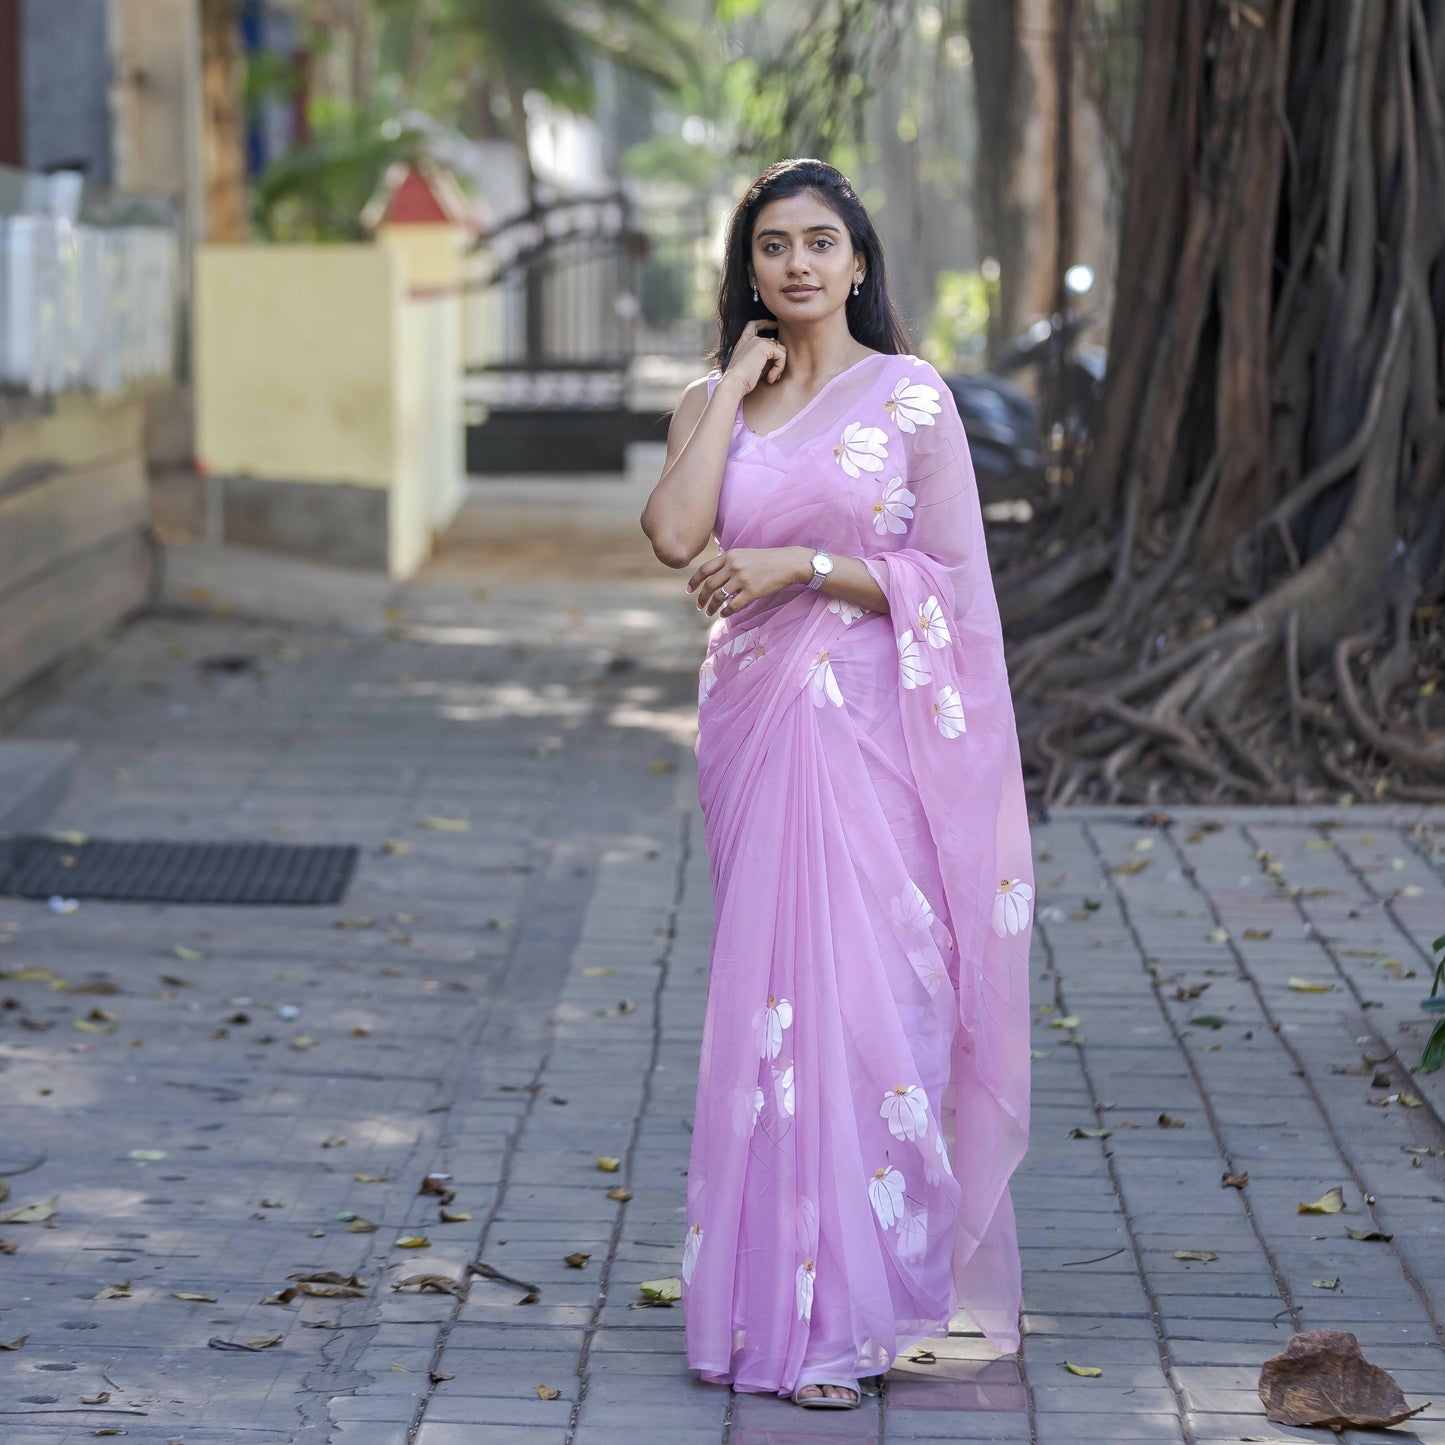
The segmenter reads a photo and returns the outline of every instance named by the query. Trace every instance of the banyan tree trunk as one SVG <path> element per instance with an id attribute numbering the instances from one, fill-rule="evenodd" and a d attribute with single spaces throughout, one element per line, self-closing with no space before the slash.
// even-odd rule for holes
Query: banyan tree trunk
<path id="1" fill-rule="evenodd" d="M 1445 699 L 1434 690 L 1445 659 L 1445 391 L 1445 105 L 1445 0 L 1175 0 L 1146 7 L 1106 392 L 1082 477 L 1031 553 L 1067 555 L 1000 579 L 1006 613 L 1011 583 L 1038 597 L 1049 574 L 1061 579 L 1050 600 L 1015 627 L 1012 667 L 1029 754 L 1049 798 L 1445 798 Z M 1090 530 L 1107 542 L 1091 569 L 1064 565 L 1089 547 Z"/>

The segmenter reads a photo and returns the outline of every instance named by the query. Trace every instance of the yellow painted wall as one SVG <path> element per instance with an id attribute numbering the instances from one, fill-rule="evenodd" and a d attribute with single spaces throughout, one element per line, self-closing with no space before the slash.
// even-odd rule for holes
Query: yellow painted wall
<path id="1" fill-rule="evenodd" d="M 194 343 L 198 459 L 210 472 L 275 479 L 390 487 L 397 473 L 397 436 L 393 398 L 398 325 L 406 284 L 404 256 L 392 248 L 371 245 L 207 246 L 197 254 Z"/>
<path id="2" fill-rule="evenodd" d="M 408 285 L 414 288 L 454 287 L 461 280 L 466 235 L 461 228 L 439 224 L 392 224 L 379 226 L 374 234 L 378 244 L 400 251 L 405 255 Z"/>

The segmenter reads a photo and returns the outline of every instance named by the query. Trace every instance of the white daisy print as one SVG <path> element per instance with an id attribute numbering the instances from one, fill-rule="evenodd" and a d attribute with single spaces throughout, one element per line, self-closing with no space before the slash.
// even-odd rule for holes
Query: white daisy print
<path id="1" fill-rule="evenodd" d="M 908 958 L 917 976 L 931 997 L 937 997 L 941 989 L 950 982 L 948 972 L 941 956 L 935 948 L 927 950 L 913 950 L 908 953 Z"/>
<path id="2" fill-rule="evenodd" d="M 962 732 L 966 731 L 965 717 L 961 697 L 957 689 L 950 685 L 939 690 L 931 707 L 934 719 L 943 737 L 949 739 L 955 738 Z"/>
<path id="3" fill-rule="evenodd" d="M 845 626 L 851 626 L 853 622 L 865 615 L 866 609 L 839 598 L 830 598 L 827 605 L 827 610 L 840 616 Z"/>
<path id="4" fill-rule="evenodd" d="M 911 629 L 907 629 L 898 638 L 901 685 L 906 690 L 912 690 L 932 680 L 932 674 L 928 667 L 923 653 Z"/>
<path id="5" fill-rule="evenodd" d="M 895 929 L 904 934 L 927 934 L 935 919 L 934 911 L 920 888 L 909 879 L 909 890 L 902 898 L 896 897 L 890 901 L 890 912 Z"/>
<path id="6" fill-rule="evenodd" d="M 932 426 L 941 409 L 939 403 L 939 392 L 931 386 L 901 378 L 896 384 L 888 401 L 884 403 L 884 409 L 892 414 L 901 431 L 912 434 L 919 425 Z"/>
<path id="7" fill-rule="evenodd" d="M 796 1274 L 796 1287 L 795 1291 L 797 1318 L 805 1322 L 810 1321 L 813 1304 L 815 1279 L 815 1261 L 809 1257 L 799 1267 Z"/>
<path id="8" fill-rule="evenodd" d="M 896 1139 L 912 1141 L 923 1137 L 927 1131 L 927 1114 L 928 1100 L 924 1090 L 918 1085 L 896 1084 L 884 1094 L 879 1116 L 886 1120 L 890 1131 Z"/>
<path id="9" fill-rule="evenodd" d="M 900 1220 L 897 1244 L 897 1253 L 900 1259 L 911 1262 L 921 1260 L 926 1253 L 928 1242 L 928 1211 L 908 1209 Z"/>
<path id="10" fill-rule="evenodd" d="M 841 441 L 834 449 L 834 455 L 847 475 L 857 479 L 862 471 L 875 472 L 882 470 L 887 455 L 886 434 L 881 428 L 867 427 L 855 421 L 844 430 Z"/>
<path id="11" fill-rule="evenodd" d="M 936 596 L 930 595 L 918 610 L 917 617 L 920 638 L 924 639 L 935 649 L 947 647 L 952 639 L 946 618 Z"/>
<path id="12" fill-rule="evenodd" d="M 934 1145 L 931 1151 L 926 1148 L 923 1151 L 925 1176 L 929 1184 L 938 1184 L 945 1175 L 953 1176 L 945 1142 L 941 1130 L 934 1129 Z"/>
<path id="13" fill-rule="evenodd" d="M 751 627 L 743 630 L 732 637 L 726 646 L 725 650 L 734 655 L 745 653 L 751 649 L 761 629 L 757 627 Z"/>
<path id="14" fill-rule="evenodd" d="M 738 665 L 738 670 L 743 671 L 764 657 L 767 651 L 766 645 L 761 642 L 756 642 L 741 659 Z"/>
<path id="15" fill-rule="evenodd" d="M 1017 879 L 1001 879 L 992 912 L 992 925 L 995 932 L 1000 938 L 1017 934 L 1027 926 L 1031 914 L 1032 886 Z"/>
<path id="16" fill-rule="evenodd" d="M 868 1192 L 871 1204 L 882 1228 L 887 1229 L 894 1227 L 903 1216 L 905 1182 L 904 1177 L 899 1171 L 887 1165 L 877 1167 L 868 1183 Z"/>
<path id="17" fill-rule="evenodd" d="M 834 706 L 842 707 L 844 700 L 831 664 L 829 650 L 821 650 L 807 671 L 803 686 L 812 686 L 812 700 L 815 706 L 821 708 L 830 701 Z"/>
<path id="18" fill-rule="evenodd" d="M 699 671 L 698 703 L 700 707 L 707 699 L 717 681 L 714 657 L 710 656 L 702 664 Z"/>
<path id="19" fill-rule="evenodd" d="M 770 995 L 766 1006 L 754 1016 L 754 1027 L 757 1032 L 759 1050 L 762 1058 L 769 1060 L 775 1059 L 781 1051 L 783 1032 L 790 1027 L 793 1021 L 793 1009 L 790 1001 Z"/>
<path id="20" fill-rule="evenodd" d="M 914 494 L 906 488 L 901 477 L 894 477 L 886 485 L 882 495 L 873 505 L 875 531 L 881 536 L 890 533 L 901 534 L 907 531 L 907 521 L 913 517 L 913 505 L 916 499 Z"/>
<path id="21" fill-rule="evenodd" d="M 794 1067 L 791 1063 L 786 1069 L 780 1072 L 775 1071 L 773 1076 L 775 1096 L 779 1113 L 790 1118 L 795 1115 L 795 1086 Z"/>
<path id="22" fill-rule="evenodd" d="M 681 1277 L 684 1284 L 690 1285 L 700 1251 L 703 1238 L 703 1226 L 699 1223 L 695 1223 L 689 1228 L 685 1242 L 681 1270 Z"/>

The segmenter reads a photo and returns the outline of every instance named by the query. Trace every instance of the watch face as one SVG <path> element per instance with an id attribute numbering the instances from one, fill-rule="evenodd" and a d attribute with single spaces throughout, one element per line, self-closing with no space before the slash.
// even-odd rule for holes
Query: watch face
<path id="1" fill-rule="evenodd" d="M 826 554 L 821 552 L 814 555 L 813 559 L 813 567 L 815 572 L 826 576 L 832 572 L 834 565 L 832 558 Z"/>

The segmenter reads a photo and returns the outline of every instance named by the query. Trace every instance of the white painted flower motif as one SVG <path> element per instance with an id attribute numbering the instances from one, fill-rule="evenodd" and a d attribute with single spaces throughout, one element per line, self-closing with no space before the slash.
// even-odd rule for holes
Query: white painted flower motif
<path id="1" fill-rule="evenodd" d="M 865 615 L 866 609 L 837 597 L 828 599 L 827 610 L 840 616 L 845 626 L 850 626 L 855 621 Z"/>
<path id="2" fill-rule="evenodd" d="M 932 705 L 934 719 L 943 737 L 947 739 L 955 738 L 966 729 L 965 717 L 961 696 L 956 688 L 950 685 L 939 690 Z"/>
<path id="3" fill-rule="evenodd" d="M 754 1027 L 757 1032 L 759 1050 L 762 1058 L 769 1060 L 775 1059 L 781 1051 L 783 1032 L 790 1027 L 793 1021 L 793 1009 L 790 1001 L 770 995 L 766 1006 L 754 1016 Z"/>
<path id="4" fill-rule="evenodd" d="M 847 475 L 857 479 L 862 471 L 875 472 L 882 470 L 887 455 L 886 434 L 881 428 L 867 427 L 855 421 L 844 430 L 841 441 L 834 449 L 834 455 Z"/>
<path id="5" fill-rule="evenodd" d="M 935 1128 L 933 1150 L 923 1149 L 925 1176 L 929 1184 L 938 1184 L 945 1175 L 952 1176 L 952 1171 L 947 1152 L 947 1148 L 941 1130 Z"/>
<path id="6" fill-rule="evenodd" d="M 920 607 L 917 616 L 920 638 L 925 639 L 931 647 L 937 649 L 947 647 L 951 641 L 951 635 L 946 618 L 936 596 L 930 595 Z"/>
<path id="7" fill-rule="evenodd" d="M 898 636 L 901 685 L 906 690 L 912 690 L 932 680 L 932 674 L 928 667 L 923 653 L 910 628 Z"/>
<path id="8" fill-rule="evenodd" d="M 881 1226 L 885 1229 L 893 1228 L 903 1215 L 905 1182 L 904 1177 L 898 1170 L 883 1164 L 876 1169 L 868 1184 L 869 1199 Z"/>
<path id="9" fill-rule="evenodd" d="M 734 655 L 745 653 L 752 647 L 761 629 L 757 627 L 751 627 L 737 633 L 729 640 L 725 650 Z"/>
<path id="10" fill-rule="evenodd" d="M 705 659 L 700 668 L 699 675 L 698 703 L 700 707 L 707 699 L 717 681 L 714 658 L 710 656 Z"/>
<path id="11" fill-rule="evenodd" d="M 734 1096 L 733 1117 L 735 1132 L 741 1137 L 749 1137 L 754 1130 L 765 1104 L 765 1094 L 761 1086 L 742 1086 Z"/>
<path id="12" fill-rule="evenodd" d="M 917 976 L 931 997 L 937 997 L 941 989 L 950 983 L 948 972 L 942 958 L 937 949 L 911 950 L 907 956 Z"/>
<path id="13" fill-rule="evenodd" d="M 891 1134 L 898 1139 L 911 1141 L 924 1137 L 927 1131 L 927 1113 L 928 1101 L 925 1091 L 918 1085 L 896 1084 L 884 1094 L 879 1116 L 886 1120 Z"/>
<path id="14" fill-rule="evenodd" d="M 804 680 L 804 686 L 811 685 L 813 704 L 821 709 L 829 702 L 838 707 L 843 706 L 844 700 L 831 664 L 829 651 L 825 649 L 819 653 L 810 666 Z"/>
<path id="15" fill-rule="evenodd" d="M 928 1214 L 926 1210 L 907 1209 L 900 1222 L 897 1244 L 897 1253 L 900 1259 L 911 1262 L 921 1260 L 926 1253 L 928 1242 Z"/>
<path id="16" fill-rule="evenodd" d="M 908 891 L 902 898 L 896 897 L 890 901 L 890 912 L 895 929 L 904 934 L 926 934 L 936 919 L 933 910 L 922 890 L 910 878 Z"/>
<path id="17" fill-rule="evenodd" d="M 881 536 L 889 533 L 900 534 L 907 532 L 907 521 L 914 516 L 913 505 L 916 499 L 914 494 L 905 486 L 901 477 L 894 477 L 887 483 L 881 496 L 873 504 L 875 531 Z"/>
<path id="18" fill-rule="evenodd" d="M 766 644 L 757 641 L 741 659 L 737 668 L 741 672 L 763 658 L 767 651 Z"/>
<path id="19" fill-rule="evenodd" d="M 681 1277 L 684 1284 L 690 1284 L 701 1248 L 703 1237 L 703 1226 L 699 1223 L 695 1223 L 689 1228 L 685 1242 L 681 1270 Z"/>
<path id="20" fill-rule="evenodd" d="M 815 1261 L 809 1257 L 799 1267 L 796 1274 L 796 1301 L 797 1319 L 805 1321 L 810 1321 L 813 1304 L 815 1279 Z"/>
<path id="21" fill-rule="evenodd" d="M 1001 879 L 992 912 L 992 925 L 995 932 L 1001 938 L 1019 933 L 1029 923 L 1033 893 L 1032 886 L 1017 879 Z"/>
<path id="22" fill-rule="evenodd" d="M 932 426 L 941 409 L 939 403 L 939 391 L 927 384 L 909 381 L 905 376 L 897 382 L 888 401 L 884 403 L 884 409 L 892 413 L 901 431 L 912 434 L 919 425 Z"/>
<path id="23" fill-rule="evenodd" d="M 790 1064 L 787 1068 L 780 1072 L 775 1070 L 773 1076 L 775 1097 L 779 1112 L 790 1118 L 795 1115 L 795 1088 L 794 1065 Z"/>

